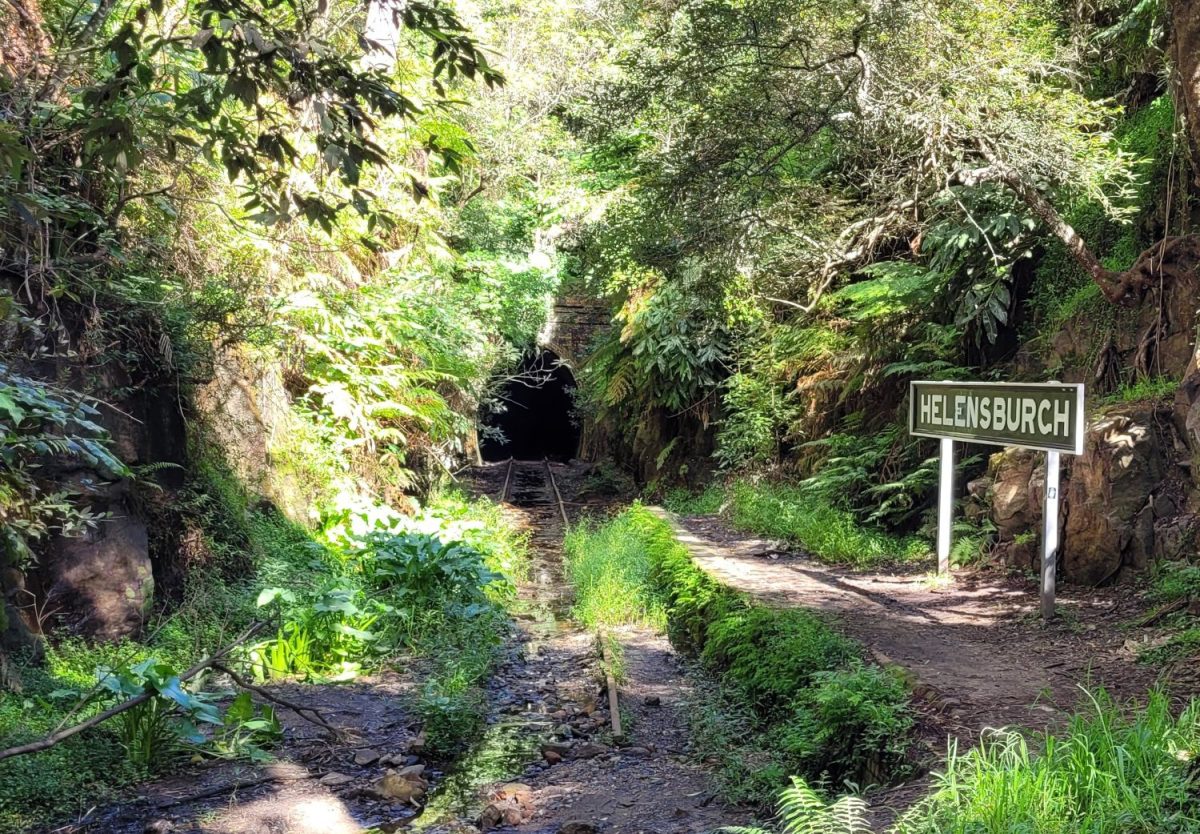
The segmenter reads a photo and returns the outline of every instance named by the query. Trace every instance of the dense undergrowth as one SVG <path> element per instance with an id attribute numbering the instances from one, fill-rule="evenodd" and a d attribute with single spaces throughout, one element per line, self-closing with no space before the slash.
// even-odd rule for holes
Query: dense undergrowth
<path id="1" fill-rule="evenodd" d="M 738 480 L 725 487 L 716 483 L 698 494 L 679 489 L 668 492 L 664 502 L 668 509 L 681 514 L 701 515 L 723 513 L 734 527 L 749 533 L 779 539 L 797 545 L 822 561 L 866 567 L 888 562 L 917 560 L 929 554 L 929 544 L 915 535 L 902 536 L 865 524 L 851 511 L 839 506 L 823 492 L 807 488 L 805 484 L 794 485 L 763 481 Z"/>
<path id="2" fill-rule="evenodd" d="M 210 544 L 218 551 L 236 544 L 247 547 L 234 574 L 217 564 L 189 573 L 180 603 L 162 609 L 142 640 L 107 644 L 65 639 L 48 642 L 43 662 L 19 667 L 22 691 L 0 693 L 0 748 L 32 740 L 86 717 L 149 686 L 158 692 L 149 709 L 132 711 L 49 750 L 0 763 L 0 831 L 21 831 L 38 822 L 82 813 L 136 781 L 183 766 L 188 757 L 266 758 L 280 734 L 271 709 L 231 698 L 230 682 L 211 677 L 172 689 L 170 679 L 202 655 L 220 648 L 254 621 L 267 621 L 271 628 L 238 650 L 231 660 L 248 678 L 346 683 L 387 666 L 414 677 L 418 693 L 408 706 L 421 719 L 430 753 L 447 757 L 477 735 L 485 710 L 480 685 L 489 674 L 509 622 L 503 607 L 512 597 L 512 582 L 526 571 L 525 537 L 503 521 L 494 504 L 442 494 L 414 517 L 402 516 L 381 506 L 354 506 L 326 518 L 319 530 L 302 529 L 271 508 L 251 508 L 234 481 L 209 485 L 206 495 L 223 495 L 232 503 L 209 508 L 228 525 Z"/>
<path id="3" fill-rule="evenodd" d="M 953 746 L 941 769 L 933 775 L 932 790 L 886 830 L 892 834 L 1009 834 L 1028 831 L 1049 834 L 1183 834 L 1200 830 L 1200 797 L 1196 790 L 1196 757 L 1200 742 L 1200 701 L 1193 700 L 1179 715 L 1173 714 L 1169 697 L 1154 691 L 1144 705 L 1118 705 L 1102 690 L 1090 694 L 1090 707 L 1072 717 L 1065 731 L 1027 736 L 1012 730 L 988 731 L 976 747 L 964 753 Z M 802 780 L 781 795 L 780 834 L 857 834 L 869 831 L 865 802 L 849 795 L 830 803 L 811 790 Z"/>
<path id="4" fill-rule="evenodd" d="M 871 783 L 898 778 L 909 768 L 911 716 L 906 688 L 897 677 L 863 661 L 861 648 L 808 610 L 767 608 L 721 585 L 693 565 L 685 548 L 677 542 L 669 525 L 642 506 L 636 505 L 605 523 L 594 522 L 573 532 L 568 554 L 570 570 L 608 579 L 576 585 L 576 610 L 584 617 L 610 625 L 647 622 L 646 611 L 662 612 L 672 644 L 697 660 L 704 671 L 693 708 L 693 741 L 699 756 L 715 767 L 723 795 L 732 802 L 765 803 L 792 773 L 837 786 L 846 781 Z"/>

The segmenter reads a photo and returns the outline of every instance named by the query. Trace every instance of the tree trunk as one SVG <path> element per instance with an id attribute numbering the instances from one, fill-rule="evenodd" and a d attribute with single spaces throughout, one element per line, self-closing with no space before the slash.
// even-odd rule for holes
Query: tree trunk
<path id="1" fill-rule="evenodd" d="M 1190 158 L 1197 185 L 1200 185 L 1200 0 L 1170 0 L 1170 53 L 1172 64 L 1172 85 L 1177 109 L 1186 126 Z"/>

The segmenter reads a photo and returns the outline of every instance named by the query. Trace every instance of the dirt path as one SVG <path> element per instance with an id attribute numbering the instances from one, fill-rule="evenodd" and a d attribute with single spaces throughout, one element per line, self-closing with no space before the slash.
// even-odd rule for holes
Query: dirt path
<path id="1" fill-rule="evenodd" d="M 995 572 L 961 573 L 941 588 L 922 573 L 851 572 L 826 567 L 782 549 L 777 543 L 741 536 L 713 518 L 675 519 L 664 512 L 697 564 L 724 583 L 773 605 L 806 607 L 831 614 L 849 634 L 864 643 L 880 662 L 899 665 L 910 675 L 935 749 L 942 747 L 948 734 L 970 742 L 983 728 L 1007 725 L 1042 728 L 1056 725 L 1083 698 L 1080 683 L 1100 684 L 1122 697 L 1140 697 L 1154 684 L 1158 670 L 1136 663 L 1130 641 L 1140 637 L 1126 626 L 1142 612 L 1141 604 L 1128 588 L 1098 589 L 1065 588 L 1059 593 L 1063 616 L 1046 626 L 1037 617 L 1037 594 L 1030 581 Z M 1170 682 L 1178 695 L 1196 690 L 1195 670 L 1184 670 Z"/>

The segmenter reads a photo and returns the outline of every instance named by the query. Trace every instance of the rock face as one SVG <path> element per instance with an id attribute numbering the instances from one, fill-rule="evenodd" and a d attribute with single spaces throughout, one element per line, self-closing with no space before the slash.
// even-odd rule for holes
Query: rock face
<path id="1" fill-rule="evenodd" d="M 99 523 L 97 528 L 78 538 L 61 538 L 56 541 L 47 565 L 52 582 L 46 597 L 50 602 L 78 615 L 75 625 L 81 632 L 103 639 L 116 639 L 134 633 L 140 629 L 153 598 L 154 580 L 146 524 L 131 515 L 119 515 Z"/>
<path id="2" fill-rule="evenodd" d="M 1185 495 L 1189 486 L 1169 412 L 1156 403 L 1136 403 L 1108 410 L 1089 425 L 1083 455 L 1063 458 L 1060 567 L 1063 580 L 1091 586 L 1115 579 L 1124 570 L 1143 570 L 1156 558 L 1174 558 L 1186 550 L 1193 540 L 1197 520 L 1186 512 Z M 1044 483 L 1044 454 L 1021 450 L 1007 450 L 992 456 L 987 479 L 972 484 L 974 493 L 986 488 L 998 540 L 997 553 L 1007 563 L 1023 569 L 1036 569 L 1039 563 Z"/>
<path id="3" fill-rule="evenodd" d="M 1064 491 L 1066 506 L 1066 523 L 1063 540 L 1063 574 L 1073 582 L 1095 585 L 1114 577 L 1125 563 L 1139 569 L 1146 567 L 1153 551 L 1154 519 L 1151 496 L 1162 480 L 1169 465 L 1153 408 L 1140 407 L 1121 413 L 1110 413 L 1089 427 L 1084 453 L 1072 462 L 1070 478 Z"/>
<path id="4" fill-rule="evenodd" d="M 1039 553 L 1034 531 L 1040 531 L 1042 512 L 1044 481 L 1044 455 L 1021 449 L 1008 449 L 990 456 L 988 477 L 970 485 L 971 494 L 990 496 L 991 518 L 997 529 L 997 543 L 996 554 L 1004 563 L 1023 570 L 1032 570 L 1036 568 Z"/>

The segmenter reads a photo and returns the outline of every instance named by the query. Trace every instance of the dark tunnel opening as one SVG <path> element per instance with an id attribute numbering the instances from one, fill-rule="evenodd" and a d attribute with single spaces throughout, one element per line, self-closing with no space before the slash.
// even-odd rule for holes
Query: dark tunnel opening
<path id="1" fill-rule="evenodd" d="M 577 455 L 580 439 L 580 431 L 575 417 L 572 393 L 576 384 L 570 369 L 551 351 L 541 350 L 527 355 L 514 375 L 501 389 L 499 402 L 480 418 L 483 429 L 481 451 L 484 461 L 498 461 L 511 457 L 521 460 L 537 460 L 543 458 L 566 462 Z"/>

